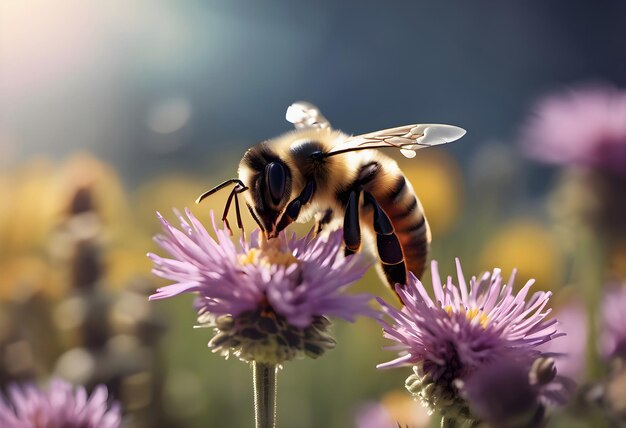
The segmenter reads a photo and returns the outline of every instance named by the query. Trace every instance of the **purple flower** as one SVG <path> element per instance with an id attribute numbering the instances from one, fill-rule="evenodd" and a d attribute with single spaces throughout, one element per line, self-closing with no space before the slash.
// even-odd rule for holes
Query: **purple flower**
<path id="1" fill-rule="evenodd" d="M 562 337 L 547 343 L 541 347 L 542 352 L 554 354 L 559 374 L 579 381 L 585 377 L 586 355 L 588 336 L 588 329 L 587 314 L 584 306 L 581 301 L 575 300 L 557 311 L 556 316 L 559 320 L 559 331 L 565 333 Z M 626 287 L 607 286 L 602 302 L 602 306 L 598 312 L 598 341 L 597 348 L 604 362 L 616 357 L 626 360 Z"/>
<path id="2" fill-rule="evenodd" d="M 372 401 L 361 404 L 356 410 L 355 415 L 355 424 L 357 428 L 424 428 L 432 426 L 430 415 L 427 409 L 417 402 L 405 391 L 393 391 L 384 395 L 380 401 Z"/>
<path id="3" fill-rule="evenodd" d="M 473 417 L 491 426 L 505 428 L 528 428 L 545 426 L 546 409 L 564 405 L 572 395 L 575 389 L 575 383 L 568 378 L 557 376 L 557 371 L 554 359 L 550 357 L 541 357 L 536 359 L 530 367 L 525 362 L 508 359 L 501 359 L 480 367 L 467 376 L 464 380 L 457 382 L 463 398 L 467 400 Z"/>
<path id="4" fill-rule="evenodd" d="M 401 350 L 400 358 L 377 366 L 381 368 L 394 367 L 422 362 L 428 365 L 429 371 L 438 377 L 448 370 L 447 362 L 457 358 L 463 369 L 471 369 L 503 355 L 521 357 L 536 357 L 540 353 L 535 347 L 556 337 L 556 320 L 544 321 L 550 310 L 546 308 L 551 292 L 537 292 L 525 301 L 534 280 L 529 280 L 517 295 L 513 294 L 514 271 L 507 283 L 503 283 L 499 268 L 491 273 L 485 273 L 478 279 L 472 276 L 468 288 L 458 258 L 456 262 L 459 287 L 452 283 L 452 278 L 448 277 L 446 285 L 442 285 L 436 260 L 431 265 L 435 302 L 430 298 L 421 282 L 412 276 L 407 287 L 395 287 L 405 307 L 400 311 L 378 298 L 385 312 L 390 316 L 394 325 L 381 321 L 386 337 L 399 343 L 389 349 Z"/>
<path id="5" fill-rule="evenodd" d="M 553 354 L 559 374 L 573 379 L 577 381 L 581 380 L 585 374 L 587 335 L 587 315 L 582 302 L 576 300 L 559 309 L 554 315 L 559 321 L 559 331 L 566 334 L 553 340 L 548 342 L 540 347 L 543 352 Z"/>
<path id="6" fill-rule="evenodd" d="M 166 258 L 153 254 L 148 255 L 154 263 L 153 274 L 174 281 L 174 284 L 161 288 L 150 299 L 168 298 L 183 293 L 198 293 L 196 304 L 202 322 L 207 322 L 226 336 L 218 334 L 210 345 L 224 355 L 228 355 L 227 349 L 234 348 L 240 358 L 248 360 L 293 358 L 293 354 L 276 356 L 275 349 L 278 341 L 280 354 L 289 348 L 312 349 L 315 356 L 318 347 L 330 346 L 329 337 L 317 337 L 322 341 L 315 344 L 304 344 L 301 339 L 310 337 L 313 332 L 306 330 L 312 328 L 321 334 L 328 324 L 324 317 L 333 316 L 352 321 L 359 315 L 376 316 L 376 312 L 369 306 L 370 294 L 351 295 L 344 293 L 347 287 L 362 277 L 369 265 L 360 254 L 344 258 L 341 231 L 334 231 L 325 239 L 313 237 L 312 233 L 300 240 L 294 235 L 289 240 L 284 233 L 275 239 L 266 242 L 257 231 L 253 232 L 249 242 L 243 239 L 236 246 L 226 230 L 219 230 L 212 219 L 217 240 L 213 239 L 204 227 L 187 209 L 187 219 L 177 212 L 180 223 L 180 231 L 159 215 L 165 235 L 156 237 L 156 242 L 173 257 Z M 253 349 L 241 349 L 242 341 L 249 345 L 250 340 L 254 341 Z M 268 339 L 268 335 L 281 336 Z"/>
<path id="7" fill-rule="evenodd" d="M 529 121 L 523 133 L 523 140 L 527 153 L 532 157 L 545 162 L 566 165 L 579 165 L 597 168 L 606 168 L 621 176 L 626 176 L 626 92 L 607 86 L 596 86 L 583 87 L 563 94 L 551 95 L 537 104 L 534 117 Z"/>
<path id="8" fill-rule="evenodd" d="M 470 417 L 465 402 L 459 398 L 455 382 L 463 379 L 478 369 L 501 359 L 524 362 L 529 366 L 533 359 L 541 355 L 537 347 L 559 335 L 556 330 L 556 320 L 545 321 L 551 310 L 546 308 L 551 292 L 537 292 L 529 297 L 529 290 L 534 281 L 528 281 L 518 294 L 513 293 L 514 271 L 507 284 L 503 282 L 499 268 L 478 278 L 472 277 L 468 285 L 465 280 L 458 258 L 456 259 L 458 287 L 452 283 L 452 278 L 448 277 L 446 284 L 442 285 L 437 264 L 434 260 L 431 268 L 434 293 L 433 301 L 420 281 L 413 276 L 406 287 L 397 286 L 396 290 L 405 306 L 399 311 L 379 298 L 384 311 L 391 319 L 392 323 L 381 320 L 385 336 L 397 343 L 387 348 L 399 351 L 401 357 L 377 367 L 383 368 L 413 365 L 415 374 L 407 379 L 407 388 L 430 408 L 440 410 L 446 417 Z"/>
<path id="9" fill-rule="evenodd" d="M 611 288 L 605 295 L 603 305 L 603 323 L 600 334 L 602 342 L 601 347 L 602 356 L 606 359 L 619 358 L 626 360 L 626 287 Z"/>
<path id="10" fill-rule="evenodd" d="M 65 381 L 57 379 L 51 382 L 47 391 L 42 391 L 32 384 L 20 386 L 10 384 L 6 398 L 0 395 L 0 425 L 4 428 L 116 428 L 120 426 L 121 420 L 121 412 L 119 404 L 114 403 L 109 406 L 107 388 L 102 385 L 97 386 L 90 397 L 83 387 L 74 387 Z"/>
<path id="11" fill-rule="evenodd" d="M 490 365 L 480 367 L 463 382 L 463 394 L 470 406 L 472 414 L 481 421 L 486 422 L 491 426 L 505 428 L 537 428 L 543 426 L 544 409 L 539 398 L 540 387 L 530 384 L 528 367 L 509 360 L 499 360 Z"/>
<path id="12" fill-rule="evenodd" d="M 356 418 L 356 428 L 398 428 L 398 424 L 394 422 L 390 414 L 382 404 L 375 402 L 362 405 L 357 411 Z"/>

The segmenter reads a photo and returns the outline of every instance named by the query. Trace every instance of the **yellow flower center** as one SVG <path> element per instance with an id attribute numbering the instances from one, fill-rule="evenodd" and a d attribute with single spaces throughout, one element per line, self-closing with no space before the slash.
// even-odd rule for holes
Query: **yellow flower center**
<path id="1" fill-rule="evenodd" d="M 298 260 L 291 252 L 282 250 L 282 246 L 278 239 L 262 242 L 261 248 L 252 248 L 246 253 L 238 256 L 239 262 L 243 265 L 255 264 L 257 265 L 269 267 L 275 265 L 288 266 L 294 263 L 298 263 Z"/>
<path id="2" fill-rule="evenodd" d="M 479 324 L 485 329 L 489 323 L 489 319 L 487 315 L 481 310 L 477 308 L 474 308 L 467 310 L 465 308 L 461 308 L 460 312 L 465 314 L 466 318 L 470 321 L 474 320 L 475 318 L 479 318 Z M 443 308 L 450 317 L 453 312 L 453 307 L 449 305 Z"/>

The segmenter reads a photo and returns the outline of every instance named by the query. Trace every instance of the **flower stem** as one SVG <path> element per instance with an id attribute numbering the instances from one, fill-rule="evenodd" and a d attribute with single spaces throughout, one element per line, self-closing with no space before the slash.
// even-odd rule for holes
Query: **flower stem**
<path id="1" fill-rule="evenodd" d="M 441 420 L 441 428 L 454 428 L 458 427 L 458 425 L 456 419 L 443 416 Z"/>
<path id="2" fill-rule="evenodd" d="M 580 267 L 580 278 L 587 308 L 588 317 L 587 322 L 588 339 L 587 344 L 587 373 L 593 378 L 598 377 L 601 373 L 602 368 L 597 351 L 598 335 L 598 317 L 602 300 L 602 296 L 605 278 L 603 273 L 605 256 L 605 250 L 603 245 L 597 238 L 592 231 L 580 232 L 580 247 L 578 250 L 578 263 Z"/>
<path id="3" fill-rule="evenodd" d="M 255 420 L 255 428 L 275 428 L 276 424 L 276 411 L 277 369 L 276 365 L 253 362 L 252 363 L 254 390 Z"/>

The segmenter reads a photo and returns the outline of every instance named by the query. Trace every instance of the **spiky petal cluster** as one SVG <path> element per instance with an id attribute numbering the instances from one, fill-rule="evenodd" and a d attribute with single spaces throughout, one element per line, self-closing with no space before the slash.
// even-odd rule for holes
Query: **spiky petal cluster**
<path id="1" fill-rule="evenodd" d="M 431 408 L 453 417 L 469 417 L 468 409 L 459 396 L 455 384 L 479 368 L 499 359 L 506 359 L 526 361 L 528 365 L 541 353 L 536 347 L 558 336 L 555 320 L 545 321 L 551 309 L 546 309 L 550 296 L 550 292 L 538 292 L 529 297 L 529 290 L 534 281 L 529 281 L 516 295 L 513 290 L 514 272 L 508 282 L 504 283 L 499 269 L 484 274 L 479 278 L 472 277 L 468 285 L 464 277 L 460 262 L 456 259 L 458 286 L 453 284 L 451 276 L 442 284 L 437 264 L 434 260 L 431 265 L 434 299 L 430 297 L 421 282 L 412 276 L 406 287 L 397 286 L 396 290 L 405 306 L 399 310 L 379 299 L 384 312 L 391 318 L 391 323 L 381 320 L 385 336 L 397 343 L 387 348 L 399 351 L 400 357 L 377 367 L 383 368 L 413 365 L 415 374 L 407 379 L 407 388 Z"/>
<path id="2" fill-rule="evenodd" d="M 626 176 L 626 105 L 626 92 L 609 86 L 596 85 L 579 88 L 566 93 L 553 95 L 542 100 L 536 108 L 534 116 L 529 122 L 524 130 L 523 140 L 527 152 L 530 156 L 542 161 L 557 164 L 585 166 L 610 170 L 619 175 Z"/>
<path id="3" fill-rule="evenodd" d="M 6 398 L 0 395 L 0 425 L 4 428 L 119 428 L 121 421 L 121 413 L 120 406 L 116 403 L 109 405 L 107 389 L 104 385 L 97 386 L 90 397 L 83 387 L 74 387 L 65 381 L 56 379 L 51 382 L 47 391 L 43 391 L 31 384 L 20 386 L 14 384 L 9 386 Z"/>
<path id="4" fill-rule="evenodd" d="M 172 258 L 148 254 L 154 264 L 153 273 L 175 283 L 161 288 L 150 299 L 168 298 L 184 293 L 197 293 L 196 307 L 203 321 L 211 321 L 218 333 L 211 345 L 220 348 L 216 351 L 226 355 L 228 348 L 236 349 L 235 354 L 243 359 L 278 363 L 295 355 L 291 350 L 298 349 L 309 355 L 305 350 L 332 347 L 328 337 L 322 333 L 329 324 L 322 318 L 332 316 L 352 321 L 359 315 L 375 316 L 376 312 L 369 306 L 370 295 L 364 294 L 353 295 L 344 293 L 347 287 L 362 277 L 369 265 L 361 255 L 343 257 L 341 231 L 332 232 L 327 238 L 313 237 L 312 233 L 300 240 L 294 235 L 288 240 L 284 233 L 267 243 L 257 231 L 253 232 L 249 241 L 241 240 L 237 246 L 226 230 L 220 230 L 213 224 L 217 240 L 212 237 L 190 211 L 186 210 L 186 218 L 177 212 L 181 229 L 176 228 L 159 215 L 165 235 L 155 237 L 157 242 Z"/>
<path id="5" fill-rule="evenodd" d="M 391 348 L 403 351 L 398 359 L 379 365 L 379 369 L 423 362 L 433 363 L 432 370 L 436 372 L 444 369 L 452 351 L 464 368 L 472 368 L 498 357 L 511 354 L 519 356 L 537 356 L 540 352 L 535 348 L 557 336 L 556 320 L 544 321 L 550 310 L 546 308 L 551 292 L 537 292 L 527 300 L 530 288 L 535 281 L 530 280 L 516 295 L 513 290 L 515 271 L 508 282 L 504 284 L 499 268 L 490 273 L 485 273 L 478 279 L 472 277 L 468 285 L 465 280 L 458 258 L 456 262 L 459 286 L 454 285 L 450 276 L 444 286 L 441 282 L 437 262 L 433 261 L 431 266 L 434 295 L 433 301 L 420 281 L 412 276 L 407 287 L 396 287 L 404 306 L 400 311 L 380 299 L 384 312 L 390 316 L 394 325 L 381 321 L 386 337 L 399 343 Z"/>

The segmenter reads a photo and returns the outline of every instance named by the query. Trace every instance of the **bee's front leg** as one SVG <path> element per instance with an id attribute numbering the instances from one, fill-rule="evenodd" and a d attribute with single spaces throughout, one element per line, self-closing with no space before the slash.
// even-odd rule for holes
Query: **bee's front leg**
<path id="1" fill-rule="evenodd" d="M 301 209 L 304 205 L 308 204 L 313 196 L 316 186 L 315 181 L 309 181 L 300 195 L 288 204 L 283 214 L 275 227 L 275 231 L 274 233 L 276 236 L 289 225 L 295 221 L 299 215 Z"/>
<path id="2" fill-rule="evenodd" d="M 318 212 L 315 216 L 316 221 L 315 228 L 315 234 L 316 236 L 320 234 L 326 225 L 328 225 L 333 219 L 333 209 L 327 209 L 324 211 Z"/>

